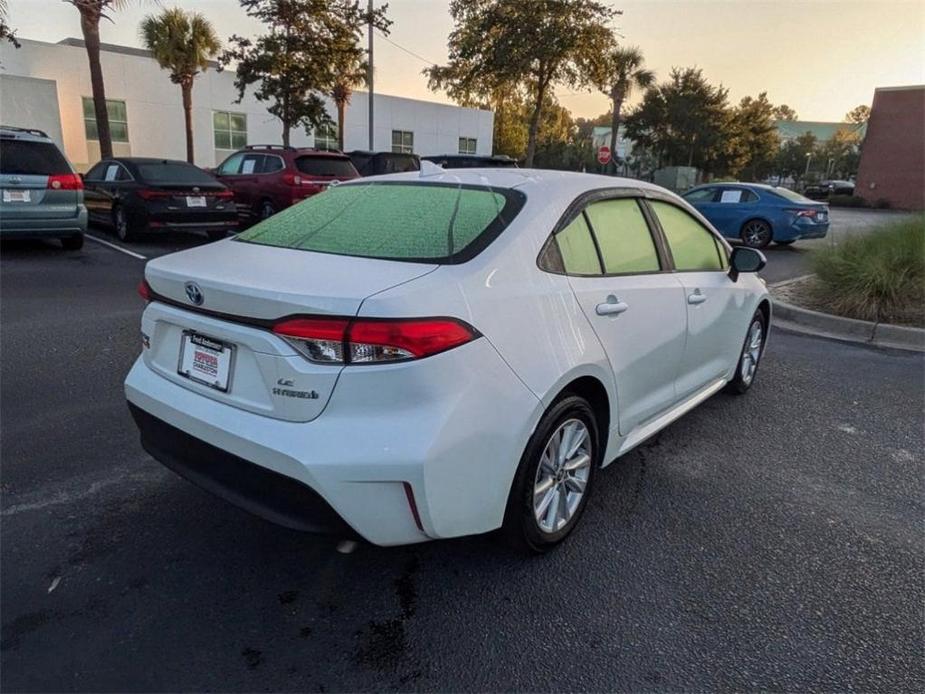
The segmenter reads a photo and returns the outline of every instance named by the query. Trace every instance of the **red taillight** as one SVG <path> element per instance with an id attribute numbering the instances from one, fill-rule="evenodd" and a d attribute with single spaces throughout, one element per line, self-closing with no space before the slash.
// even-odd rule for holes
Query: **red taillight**
<path id="1" fill-rule="evenodd" d="M 230 199 L 234 197 L 233 191 L 229 190 L 225 190 L 214 193 L 214 197 L 222 199 Z"/>
<path id="2" fill-rule="evenodd" d="M 153 292 L 150 286 L 146 280 L 142 279 L 139 284 L 137 288 L 138 293 L 145 302 L 149 302 L 152 300 L 152 296 Z"/>
<path id="3" fill-rule="evenodd" d="M 273 331 L 284 338 L 310 360 L 325 363 L 378 363 L 418 359 L 436 354 L 466 343 L 478 337 L 479 333 L 461 321 L 449 318 L 403 319 L 294 318 L 274 325 Z"/>
<path id="4" fill-rule="evenodd" d="M 81 190 L 84 188 L 82 179 L 76 174 L 57 174 L 48 177 L 47 188 L 57 190 Z"/>
<path id="5" fill-rule="evenodd" d="M 789 211 L 793 212 L 798 217 L 809 217 L 813 218 L 817 215 L 817 211 L 812 209 L 796 208 Z"/>
<path id="6" fill-rule="evenodd" d="M 172 197 L 174 193 L 167 191 L 151 189 L 141 189 L 137 191 L 138 196 L 145 200 L 156 198 Z"/>
<path id="7" fill-rule="evenodd" d="M 286 172 L 282 174 L 282 180 L 285 184 L 290 185 L 296 186 L 301 185 L 302 181 L 301 176 L 294 174 L 290 172 Z"/>

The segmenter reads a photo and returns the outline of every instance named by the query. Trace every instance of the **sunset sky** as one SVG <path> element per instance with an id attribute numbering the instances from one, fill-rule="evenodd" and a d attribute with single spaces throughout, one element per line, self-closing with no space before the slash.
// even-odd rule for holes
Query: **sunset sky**
<path id="1" fill-rule="evenodd" d="M 710 81 L 727 86 L 732 100 L 766 91 L 773 102 L 792 105 L 803 120 L 838 120 L 857 104 L 869 104 L 875 87 L 925 83 L 925 0 L 791 1 L 613 0 L 608 4 L 625 12 L 615 25 L 625 43 L 639 46 L 659 78 L 665 78 L 672 67 L 699 66 Z M 447 36 L 452 29 L 447 0 L 389 0 L 389 16 L 394 22 L 388 40 L 376 37 L 376 90 L 384 93 L 447 102 L 444 94 L 430 92 L 421 71 L 428 63 L 445 61 Z M 80 37 L 77 10 L 60 0 L 9 0 L 10 22 L 20 37 L 53 42 L 69 36 Z M 210 19 L 223 39 L 234 33 L 251 35 L 259 31 L 259 24 L 246 16 L 235 0 L 184 0 L 160 2 L 161 6 L 180 5 L 186 9 L 200 11 Z M 158 10 L 158 3 L 137 0 L 101 26 L 104 42 L 138 46 L 137 25 L 144 15 Z M 558 88 L 559 100 L 577 116 L 594 116 L 607 110 L 607 100 L 603 95 Z"/>

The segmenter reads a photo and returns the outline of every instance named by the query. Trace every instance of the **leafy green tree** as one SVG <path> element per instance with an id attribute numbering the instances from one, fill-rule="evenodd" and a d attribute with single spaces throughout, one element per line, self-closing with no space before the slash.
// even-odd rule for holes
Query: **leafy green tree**
<path id="1" fill-rule="evenodd" d="M 170 72 L 170 80 L 181 87 L 185 125 L 187 161 L 194 164 L 192 116 L 192 90 L 196 75 L 207 69 L 210 61 L 220 51 L 221 45 L 213 26 L 202 14 L 193 12 L 188 13 L 179 8 L 164 9 L 159 15 L 149 15 L 142 21 L 139 31 L 143 42 L 160 66 Z"/>
<path id="2" fill-rule="evenodd" d="M 775 164 L 778 175 L 782 177 L 791 177 L 798 183 L 804 176 L 810 166 L 812 159 L 818 156 L 817 147 L 817 137 L 808 131 L 795 139 L 787 142 L 780 148 Z"/>
<path id="3" fill-rule="evenodd" d="M 782 104 L 774 107 L 773 112 L 774 118 L 777 120 L 790 121 L 794 121 L 798 120 L 798 116 L 797 112 L 786 104 Z"/>
<path id="4" fill-rule="evenodd" d="M 846 129 L 836 131 L 832 138 L 818 146 L 818 153 L 821 161 L 825 162 L 827 175 L 834 178 L 847 178 L 856 173 L 860 157 L 860 140 L 857 131 Z"/>
<path id="5" fill-rule="evenodd" d="M 727 151 L 727 137 L 729 133 L 729 119 L 726 88 L 710 86 L 700 70 L 691 68 L 683 69 L 674 68 L 668 80 L 647 90 L 639 107 L 625 119 L 627 136 L 637 144 L 657 157 L 661 165 L 684 165 L 697 167 L 711 174 L 724 164 Z"/>
<path id="6" fill-rule="evenodd" d="M 111 10 L 119 10 L 128 4 L 128 0 L 66 0 L 76 8 L 80 14 L 81 28 L 89 63 L 92 94 L 101 155 L 103 159 L 112 157 L 112 141 L 105 95 L 105 90 L 100 58 L 100 42 L 99 23 L 102 18 L 112 21 L 107 12 Z"/>
<path id="7" fill-rule="evenodd" d="M 613 155 L 610 166 L 615 170 L 616 166 L 616 152 L 618 133 L 621 122 L 622 110 L 625 101 L 635 89 L 647 89 L 655 83 L 655 73 L 643 67 L 645 60 L 639 47 L 621 47 L 617 46 L 608 51 L 601 59 L 597 66 L 594 82 L 599 89 L 611 99 L 611 122 L 610 149 Z"/>
<path id="8" fill-rule="evenodd" d="M 503 89 L 521 89 L 528 95 L 530 108 L 525 164 L 533 166 L 543 108 L 554 85 L 559 84 L 577 88 L 590 84 L 595 62 L 613 43 L 613 34 L 606 24 L 619 13 L 598 0 L 452 0 L 450 10 L 455 26 L 449 37 L 449 60 L 445 66 L 434 66 L 425 70 L 431 89 L 445 89 L 450 96 L 462 102 L 488 98 Z"/>
<path id="9" fill-rule="evenodd" d="M 223 66 L 236 64 L 236 86 L 239 102 L 249 86 L 256 85 L 254 95 L 257 100 L 270 103 L 266 110 L 281 120 L 283 144 L 289 145 L 291 129 L 300 125 L 311 131 L 332 123 L 325 107 L 324 94 L 331 94 L 344 66 L 361 51 L 356 44 L 369 17 L 356 0 L 239 0 L 247 15 L 265 24 L 267 32 L 253 40 L 235 35 L 228 40 L 232 46 L 221 54 L 220 61 Z M 384 12 L 384 8 L 373 12 L 373 23 L 383 27 Z"/>
<path id="10" fill-rule="evenodd" d="M 854 108 L 845 115 L 844 120 L 851 123 L 860 124 L 865 123 L 869 120 L 871 111 L 869 106 L 862 104 Z"/>
<path id="11" fill-rule="evenodd" d="M 761 180 L 770 173 L 773 168 L 775 158 L 780 148 L 780 139 L 775 125 L 774 106 L 768 101 L 766 92 L 762 92 L 755 98 L 748 96 L 741 99 L 737 107 L 733 109 L 730 115 L 730 126 L 729 147 L 731 154 L 727 173 L 750 181 Z"/>

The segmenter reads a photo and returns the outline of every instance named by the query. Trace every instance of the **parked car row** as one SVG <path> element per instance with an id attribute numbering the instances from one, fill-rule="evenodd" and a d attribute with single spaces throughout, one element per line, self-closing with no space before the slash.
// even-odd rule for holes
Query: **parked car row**
<path id="1" fill-rule="evenodd" d="M 349 153 L 278 145 L 249 145 L 231 155 L 213 169 L 205 170 L 183 161 L 143 157 L 114 157 L 101 160 L 85 174 L 77 174 L 51 138 L 41 130 L 0 126 L 0 187 L 2 191 L 0 230 L 4 238 L 40 237 L 59 238 L 67 249 L 80 249 L 88 221 L 110 229 L 125 243 L 145 233 L 172 230 L 203 231 L 214 241 L 241 227 L 246 227 L 341 182 L 361 177 L 420 170 L 422 158 L 410 153 L 355 151 Z M 473 155 L 438 155 L 423 158 L 446 168 L 513 167 L 517 164 L 508 157 Z"/>

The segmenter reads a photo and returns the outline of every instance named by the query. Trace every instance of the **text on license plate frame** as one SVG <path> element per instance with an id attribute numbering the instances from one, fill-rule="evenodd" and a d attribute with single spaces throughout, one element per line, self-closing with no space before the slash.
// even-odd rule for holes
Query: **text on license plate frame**
<path id="1" fill-rule="evenodd" d="M 227 393 L 230 387 L 235 358 L 235 346 L 227 342 L 190 330 L 185 330 L 182 334 L 180 344 L 177 373 L 190 380 Z M 193 356 L 187 361 L 187 350 L 191 350 Z M 214 368 L 214 376 L 206 373 Z M 196 360 L 196 354 L 202 355 L 202 359 Z"/>
<path id="2" fill-rule="evenodd" d="M 3 189 L 2 196 L 2 201 L 9 203 L 17 203 L 21 202 L 24 203 L 31 202 L 30 190 Z"/>
<path id="3" fill-rule="evenodd" d="M 186 203 L 187 207 L 207 207 L 207 204 L 205 196 L 186 196 Z"/>

